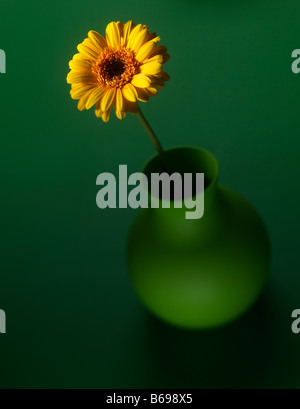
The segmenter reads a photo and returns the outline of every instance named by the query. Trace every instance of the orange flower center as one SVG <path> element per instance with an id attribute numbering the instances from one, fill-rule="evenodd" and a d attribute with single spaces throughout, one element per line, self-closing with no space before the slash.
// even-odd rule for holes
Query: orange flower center
<path id="1" fill-rule="evenodd" d="M 97 73 L 97 78 L 100 84 L 105 85 L 116 88 L 121 88 L 131 81 L 134 75 L 138 73 L 140 63 L 136 60 L 133 52 L 124 48 L 118 49 L 118 50 L 111 48 L 106 48 L 96 62 L 93 67 L 93 72 Z"/>

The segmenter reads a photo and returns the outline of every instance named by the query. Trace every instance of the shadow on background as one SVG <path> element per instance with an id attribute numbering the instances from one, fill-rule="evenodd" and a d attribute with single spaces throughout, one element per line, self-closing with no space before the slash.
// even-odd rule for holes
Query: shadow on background
<path id="1" fill-rule="evenodd" d="M 156 375 L 156 382 L 152 387 L 181 388 L 227 388 L 258 387 L 265 383 L 265 378 L 270 380 L 270 369 L 274 360 L 276 344 L 278 319 L 275 315 L 270 290 L 266 290 L 254 307 L 245 315 L 237 321 L 225 327 L 208 331 L 190 331 L 178 329 L 165 324 L 149 315 L 147 317 L 147 336 L 146 345 L 149 358 L 149 365 L 153 371 L 152 380 Z"/>

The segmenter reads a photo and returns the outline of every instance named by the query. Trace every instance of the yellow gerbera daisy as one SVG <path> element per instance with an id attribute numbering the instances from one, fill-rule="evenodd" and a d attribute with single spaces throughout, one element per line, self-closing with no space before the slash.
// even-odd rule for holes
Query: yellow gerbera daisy
<path id="1" fill-rule="evenodd" d="M 75 54 L 69 65 L 71 70 L 67 77 L 67 82 L 72 85 L 70 93 L 72 98 L 78 100 L 78 110 L 88 109 L 96 104 L 95 111 L 97 117 L 102 117 L 104 122 L 108 122 L 112 108 L 114 107 L 118 118 L 123 119 L 128 111 L 135 115 L 139 110 L 137 100 L 147 102 L 150 96 L 157 95 L 158 90 L 164 87 L 164 82 L 170 79 L 169 75 L 163 71 L 163 65 L 170 58 L 165 47 L 157 45 L 160 40 L 155 33 L 150 33 L 148 27 L 142 24 L 136 25 L 130 20 L 125 24 L 118 21 L 109 23 L 106 29 L 106 39 L 95 31 L 90 31 L 87 38 L 77 47 L 79 53 Z"/>

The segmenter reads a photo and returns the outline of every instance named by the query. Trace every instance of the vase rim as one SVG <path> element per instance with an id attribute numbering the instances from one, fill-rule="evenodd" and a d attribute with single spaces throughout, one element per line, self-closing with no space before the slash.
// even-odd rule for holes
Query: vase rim
<path id="1" fill-rule="evenodd" d="M 205 155 L 208 159 L 208 160 L 212 162 L 214 173 L 213 171 L 213 176 L 209 179 L 209 183 L 207 187 L 205 188 L 205 192 L 207 193 L 212 190 L 216 186 L 219 176 L 219 165 L 217 160 L 215 156 L 209 151 L 200 147 L 194 146 L 185 145 L 183 146 L 177 146 L 169 148 L 164 149 L 164 153 L 168 154 L 168 152 L 179 150 L 178 151 L 182 150 L 191 151 L 196 151 L 200 152 Z M 142 170 L 144 174 L 146 172 L 145 171 L 149 165 L 154 159 L 158 158 L 158 154 L 156 152 L 156 154 L 149 158 L 144 165 Z M 200 170 L 204 173 L 205 173 L 205 168 L 204 170 Z"/>

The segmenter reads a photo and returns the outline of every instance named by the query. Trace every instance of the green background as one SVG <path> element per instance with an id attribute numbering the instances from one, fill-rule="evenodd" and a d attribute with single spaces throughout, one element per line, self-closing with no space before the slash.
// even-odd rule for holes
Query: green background
<path id="1" fill-rule="evenodd" d="M 291 312 L 300 306 L 299 245 L 299 139 L 300 77 L 291 72 L 291 51 L 300 47 L 299 0 L 230 0 L 76 1 L 0 0 L 0 46 L 7 54 L 7 74 L 0 74 L 1 257 L 0 306 L 7 313 L 7 335 L 0 335 L 0 388 L 71 388 L 234 387 L 300 387 L 300 336 L 291 332 Z M 210 150 L 219 160 L 222 182 L 244 194 L 259 209 L 269 231 L 272 247 L 272 268 L 266 292 L 257 305 L 243 318 L 227 327 L 207 332 L 190 332 L 172 328 L 151 317 L 137 299 L 128 278 L 125 262 L 126 237 L 137 211 L 129 209 L 101 210 L 96 207 L 96 176 L 103 171 L 118 173 L 118 164 L 127 164 L 130 173 L 137 171 L 154 152 L 136 117 L 130 115 L 122 122 L 113 117 L 106 125 L 90 111 L 79 112 L 71 99 L 65 78 L 68 72 L 68 62 L 90 29 L 103 33 L 108 22 L 129 19 L 146 24 L 160 35 L 171 56 L 166 68 L 172 79 L 155 99 L 143 105 L 144 112 L 165 146 L 194 145 Z"/>

